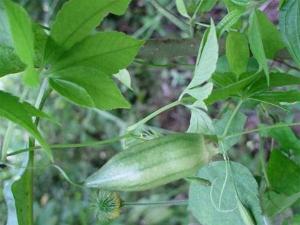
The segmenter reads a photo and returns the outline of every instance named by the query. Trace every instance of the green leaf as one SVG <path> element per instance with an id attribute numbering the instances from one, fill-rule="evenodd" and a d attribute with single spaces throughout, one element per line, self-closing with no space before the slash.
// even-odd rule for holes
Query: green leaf
<path id="1" fill-rule="evenodd" d="M 247 71 L 247 68 L 250 54 L 249 50 L 248 41 L 246 35 L 236 32 L 229 32 L 226 41 L 226 55 L 230 68 L 232 72 L 238 75 L 242 73 Z"/>
<path id="2" fill-rule="evenodd" d="M 262 205 L 264 213 L 269 216 L 272 217 L 282 212 L 296 203 L 296 202 L 300 197 L 300 192 L 296 194 L 289 196 L 288 196 L 284 194 L 277 193 L 273 191 L 269 191 L 265 193 L 264 194 L 262 198 Z"/>
<path id="3" fill-rule="evenodd" d="M 10 0 L 4 0 L 4 3 L 10 27 L 10 29 L 16 52 L 22 61 L 26 64 L 28 71 L 24 73 L 28 75 L 23 80 L 30 85 L 37 85 L 34 72 L 32 74 L 32 69 L 34 66 L 34 41 L 32 27 L 31 19 L 27 13 L 22 7 L 15 3 Z"/>
<path id="4" fill-rule="evenodd" d="M 6 8 L 11 30 L 12 36 L 14 41 L 14 45 L 17 53 L 23 62 L 27 64 L 28 65 L 33 65 L 33 54 L 34 56 L 33 47 L 33 37 L 31 20 L 29 16 L 25 10 L 20 6 L 18 4 L 14 3 L 10 0 L 4 0 L 5 8 Z"/>
<path id="5" fill-rule="evenodd" d="M 284 155 L 279 151 L 274 150 L 271 155 L 271 157 L 268 164 L 267 172 L 270 183 L 273 190 L 279 193 L 281 193 L 289 196 L 300 192 L 300 167 L 291 160 Z"/>
<path id="6" fill-rule="evenodd" d="M 266 56 L 263 44 L 262 36 L 261 34 L 257 13 L 257 11 L 253 11 L 251 15 L 250 16 L 250 24 L 248 30 L 248 38 L 250 46 L 250 48 L 259 65 L 259 71 L 263 70 L 266 76 L 267 81 L 268 85 L 270 81 L 269 76 L 269 70 Z"/>
<path id="7" fill-rule="evenodd" d="M 218 36 L 221 36 L 225 31 L 229 31 L 231 27 L 233 27 L 238 21 L 243 14 L 244 13 L 243 11 L 238 9 L 235 9 L 231 11 L 224 17 L 222 19 L 218 24 L 217 26 L 217 30 L 218 30 L 220 35 Z"/>
<path id="8" fill-rule="evenodd" d="M 290 153 L 291 150 L 295 156 L 300 156 L 300 141 L 296 136 L 290 127 L 281 127 L 279 128 L 278 128 L 263 130 L 260 131 L 261 135 L 265 137 L 271 137 L 275 139 L 278 143 L 280 145 L 281 149 L 287 153 Z"/>
<path id="9" fill-rule="evenodd" d="M 191 110 L 191 115 L 189 127 L 187 131 L 189 133 L 193 133 L 210 134 L 214 134 L 214 127 L 212 121 L 205 111 L 202 110 L 204 109 L 189 106 L 190 112 Z"/>
<path id="10" fill-rule="evenodd" d="M 241 6 L 246 6 L 250 4 L 250 0 L 231 0 L 232 3 L 233 1 L 233 3 L 238 5 Z"/>
<path id="11" fill-rule="evenodd" d="M 263 102 L 280 106 L 281 105 L 285 103 L 291 103 L 291 104 L 295 103 L 300 102 L 300 95 L 299 91 L 295 90 L 292 90 L 288 91 L 267 91 L 253 95 L 252 97 L 251 95 L 251 99 L 254 99 Z"/>
<path id="12" fill-rule="evenodd" d="M 246 73 L 241 75 L 239 80 L 237 81 L 233 78 L 236 78 L 236 75 L 231 73 L 227 73 L 225 74 L 216 74 L 213 76 L 214 84 L 219 87 L 213 90 L 212 94 L 208 97 L 205 101 L 206 104 L 210 105 L 217 101 L 224 100 L 230 97 L 239 96 L 244 91 L 246 87 L 254 81 L 259 75 L 260 74 L 256 74 Z"/>
<path id="13" fill-rule="evenodd" d="M 89 107 L 94 107 L 105 110 L 119 108 L 128 108 L 131 106 L 123 97 L 117 87 L 114 83 L 112 77 L 98 70 L 92 68 L 84 67 L 73 67 L 57 72 L 55 72 L 50 75 L 49 82 L 52 88 L 65 97 L 69 100 L 79 105 Z"/>
<path id="14" fill-rule="evenodd" d="M 129 89 L 132 90 L 133 90 L 132 86 L 131 85 L 131 79 L 129 71 L 127 69 L 123 69 L 118 72 L 118 73 L 113 75 L 113 76 Z"/>
<path id="15" fill-rule="evenodd" d="M 32 116 L 37 116 L 41 117 L 48 118 L 48 116 L 42 112 L 25 102 L 20 102 L 18 98 L 7 93 L 2 91 L 0 91 L 0 117 L 3 117 L 17 124 L 22 127 L 32 135 L 41 145 L 47 154 L 50 158 L 51 160 L 52 158 L 53 160 L 51 151 L 47 143 L 40 133 L 37 128 L 32 121 Z"/>
<path id="16" fill-rule="evenodd" d="M 19 72 L 24 70 L 26 67 L 25 65 L 15 53 L 13 48 L 3 45 L 0 44 L 0 77 L 4 76 L 5 75 Z"/>
<path id="17" fill-rule="evenodd" d="M 71 48 L 75 44 L 81 41 L 90 34 L 108 13 L 112 13 L 116 15 L 122 15 L 128 7 L 130 0 L 88 0 L 71 0 L 66 3 L 58 13 L 54 22 L 51 28 L 51 36 L 57 44 L 67 49 Z"/>
<path id="18" fill-rule="evenodd" d="M 295 215 L 294 218 L 291 219 L 291 224 L 289 225 L 296 225 L 300 223 L 300 215 L 298 214 L 299 215 Z"/>
<path id="19" fill-rule="evenodd" d="M 30 202 L 31 196 L 29 196 L 30 190 L 31 180 L 29 176 L 29 170 L 32 170 L 27 168 L 28 160 L 28 152 L 23 154 L 24 156 L 22 159 L 22 168 L 17 168 L 13 171 L 14 175 L 19 180 L 12 179 L 6 182 L 3 191 L 4 196 L 6 201 L 7 209 L 7 225 L 33 225 L 30 214 L 33 206 Z"/>
<path id="20" fill-rule="evenodd" d="M 183 17 L 190 18 L 190 16 L 188 14 L 186 6 L 184 0 L 176 0 L 176 6 L 178 11 Z"/>
<path id="21" fill-rule="evenodd" d="M 270 73 L 270 82 L 269 87 L 265 79 L 263 78 L 258 79 L 251 87 L 248 92 L 249 94 L 253 93 L 260 92 L 267 90 L 271 88 L 278 87 L 293 85 L 300 85 L 300 78 L 292 75 L 291 74 L 281 73 L 275 72 L 277 73 Z"/>
<path id="22" fill-rule="evenodd" d="M 227 135 L 239 133 L 243 131 L 247 118 L 244 114 L 239 112 L 240 113 L 237 113 L 230 126 L 227 132 Z M 232 110 L 228 110 L 219 120 L 215 120 L 214 123 L 215 130 L 218 135 L 222 136 L 224 132 L 226 126 L 232 114 Z M 223 141 L 223 147 L 222 145 L 223 151 L 227 151 L 240 140 L 240 136 L 235 136 L 237 137 L 225 138 Z"/>
<path id="23" fill-rule="evenodd" d="M 213 23 L 213 21 L 210 28 L 209 31 L 207 31 L 202 40 L 199 51 L 195 69 L 193 79 L 181 95 L 181 97 L 185 95 L 186 94 L 193 96 L 195 96 L 195 90 L 193 90 L 201 85 L 205 82 L 209 80 L 214 72 L 215 72 L 218 58 L 218 44 L 215 27 Z M 211 93 L 200 93 L 202 97 L 203 96 L 207 96 Z M 201 99 L 199 98 L 195 98 L 198 100 L 204 100 L 203 98 Z M 210 89 L 205 89 L 208 90 Z"/>
<path id="24" fill-rule="evenodd" d="M 9 47 L 13 47 L 13 42 L 10 29 L 10 25 L 8 20 L 7 11 L 5 7 L 4 1 L 1 1 L 0 4 L 0 41 L 1 45 L 4 45 Z"/>
<path id="25" fill-rule="evenodd" d="M 273 59 L 275 55 L 279 50 L 284 48 L 284 44 L 279 31 L 276 27 L 268 18 L 266 14 L 258 10 L 256 11 L 257 15 L 257 18 L 259 26 L 259 30 L 262 40 L 265 52 L 267 58 L 272 59 Z"/>
<path id="26" fill-rule="evenodd" d="M 211 10 L 212 10 L 213 6 L 214 7 L 218 0 L 209 0 L 211 1 L 204 0 L 200 0 L 202 1 L 198 4 L 202 4 L 200 6 L 199 12 L 207 12 Z"/>
<path id="27" fill-rule="evenodd" d="M 61 56 L 53 66 L 53 71 L 57 71 L 62 70 L 69 67 L 73 67 L 74 65 L 92 68 L 99 70 L 104 73 L 111 75 L 117 73 L 122 69 L 127 67 L 131 63 L 138 52 L 144 41 L 137 40 L 119 32 L 102 32 L 94 35 L 89 36 L 82 42 L 71 49 Z"/>
<path id="28" fill-rule="evenodd" d="M 216 69 L 217 62 L 218 58 L 218 45 L 215 27 L 212 21 L 210 29 L 206 33 L 203 38 L 200 46 L 197 60 L 194 73 L 194 76 L 192 80 L 185 90 L 184 90 L 179 98 L 180 100 L 186 94 L 195 98 L 195 102 L 191 105 L 186 106 L 191 110 L 190 124 L 187 132 L 198 133 L 204 133 L 209 134 L 214 133 L 212 122 L 207 113 L 202 111 L 206 109 L 206 104 L 202 101 L 207 98 L 211 93 L 214 85 L 210 82 L 206 82 L 209 80 Z"/>
<path id="29" fill-rule="evenodd" d="M 240 164 L 232 162 L 219 162 L 214 162 L 204 167 L 198 172 L 197 176 L 203 179 L 209 180 L 211 182 L 211 186 L 207 186 L 201 185 L 196 182 L 193 182 L 190 187 L 189 196 L 189 208 L 198 221 L 202 224 L 209 225 L 237 225 L 246 224 L 245 212 L 246 210 L 248 215 L 253 215 L 253 224 L 264 225 L 258 195 L 258 186 L 254 178 L 248 169 Z M 242 204 L 243 210 L 239 209 L 239 204 Z M 247 224 L 251 224 L 248 217 Z"/>
<path id="30" fill-rule="evenodd" d="M 33 24 L 34 43 L 34 50 L 35 54 L 34 61 L 36 66 L 40 68 L 41 68 L 44 66 L 45 56 L 45 50 L 48 38 L 48 35 L 39 24 L 35 23 L 36 24 Z"/>
<path id="31" fill-rule="evenodd" d="M 288 0 L 281 6 L 280 11 L 280 20 L 279 18 L 280 26 L 280 30 L 284 40 L 286 46 L 294 60 L 297 65 L 300 66 L 300 18 L 299 20 L 300 14 L 300 4 L 299 0 Z"/>

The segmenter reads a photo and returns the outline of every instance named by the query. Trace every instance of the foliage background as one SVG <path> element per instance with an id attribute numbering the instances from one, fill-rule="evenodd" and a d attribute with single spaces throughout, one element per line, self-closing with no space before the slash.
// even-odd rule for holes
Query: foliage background
<path id="1" fill-rule="evenodd" d="M 125 127 L 158 108 L 176 99 L 192 76 L 192 67 L 186 66 L 175 66 L 179 62 L 183 64 L 194 64 L 195 58 L 189 58 L 175 61 L 159 60 L 153 60 L 151 65 L 143 65 L 142 61 L 137 61 L 130 66 L 129 70 L 132 76 L 133 92 L 121 86 L 122 90 L 133 106 L 130 110 L 118 110 L 111 112 L 89 110 L 78 107 L 53 93 L 47 103 L 45 111 L 53 115 L 60 125 L 42 121 L 41 126 L 49 143 L 74 143 L 104 139 L 116 136 L 123 132 Z M 87 190 L 82 190 L 70 185 L 55 170 L 47 168 L 47 162 L 37 157 L 35 185 L 35 220 L 37 225 L 71 225 L 102 224 L 97 222 L 89 205 L 93 198 L 93 193 Z M 187 36 L 171 21 L 159 14 L 150 1 L 135 0 L 131 3 L 130 8 L 123 17 L 109 16 L 103 23 L 100 30 L 118 30 L 142 39 L 171 37 L 172 38 L 183 38 Z M 87 148 L 55 151 L 55 157 L 58 164 L 68 172 L 73 180 L 80 181 L 99 168 L 113 155 L 121 149 L 119 143 L 96 149 Z M 184 205 L 174 207 L 143 207 L 125 208 L 119 219 L 110 224 L 114 225 L 129 224 L 161 225 L 165 224 L 176 225 L 185 224 L 194 225 L 198 224 L 189 214 Z M 187 197 L 188 187 L 185 182 L 179 181 L 147 192 L 127 194 L 121 196 L 128 201 L 161 201 L 171 199 L 183 199 Z M 244 137 L 235 147 L 233 158 L 250 168 L 254 174 L 259 173 L 257 152 L 259 147 L 257 135 L 252 134 Z M 52 0 L 21 0 L 15 1 L 23 5 L 34 19 L 45 25 L 52 21 L 53 17 L 64 1 Z M 184 131 L 188 128 L 189 114 L 182 106 L 158 116 L 150 123 L 163 128 L 178 131 Z M 7 90 L 19 96 L 22 92 L 21 82 L 18 76 L 10 76 L 1 79 L 0 89 Z M 209 18 L 213 17 L 217 23 L 226 13 L 225 7 L 219 3 L 211 12 L 202 15 L 202 21 L 209 23 Z M 300 120 L 300 107 L 294 105 L 290 112 L 283 112 L 273 108 L 274 113 L 287 121 Z M 273 22 L 277 23 L 278 18 L 277 10 L 278 0 L 266 1 L 263 9 Z M 253 110 L 246 111 L 248 117 L 245 127 L 250 129 L 255 128 L 259 122 L 257 116 Z M 210 110 L 211 118 L 217 118 L 227 105 L 218 102 Z M 5 223 L 6 209 L 1 191 L 0 194 L 0 225 Z M 22 147 L 23 133 L 20 129 L 16 131 L 13 146 L 16 149 Z M 300 72 L 280 62 L 274 62 L 274 66 L 280 67 L 284 71 L 300 76 Z M 175 1 L 171 0 L 160 0 L 159 2 L 176 14 Z M 1 119 L 0 136 L 2 138 L 7 126 L 7 122 Z M 1 184 L 9 174 L 1 171 L 0 176 Z M 286 211 L 281 217 L 289 216 L 290 211 Z M 277 218 L 276 222 L 280 225 L 283 218 Z M 31 94 L 33 98 L 38 90 L 33 90 Z M 294 128 L 295 132 L 299 135 L 300 129 Z M 168 66 L 161 67 L 154 64 L 163 64 Z M 300 202 L 294 207 L 300 209 Z M 223 67 L 221 61 L 219 67 Z"/>

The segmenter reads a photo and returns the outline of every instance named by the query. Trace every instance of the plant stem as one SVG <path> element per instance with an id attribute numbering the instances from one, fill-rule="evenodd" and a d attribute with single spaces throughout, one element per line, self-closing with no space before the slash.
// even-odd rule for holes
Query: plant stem
<path id="1" fill-rule="evenodd" d="M 27 167 L 25 172 L 26 174 L 26 179 L 28 179 L 29 185 L 29 189 L 27 194 L 30 208 L 28 209 L 29 215 L 28 214 L 29 224 L 27 225 L 33 225 L 34 218 L 33 211 L 33 203 L 34 199 L 33 195 L 34 191 L 34 184 L 33 186 L 34 180 L 34 151 L 29 151 L 29 159 Z M 42 109 L 45 103 L 45 102 L 51 91 L 48 89 L 47 91 L 47 79 L 44 79 L 42 83 L 36 100 L 35 105 L 38 109 Z M 35 145 L 35 140 L 32 136 L 29 139 L 29 149 L 33 148 Z M 39 120 L 37 116 L 34 121 L 36 126 L 38 126 Z"/>
<path id="2" fill-rule="evenodd" d="M 266 182 L 267 188 L 270 188 L 270 182 L 267 174 L 266 167 L 265 159 L 264 144 L 262 137 L 260 135 L 259 151 L 259 158 L 261 165 L 263 174 Z"/>
<path id="3" fill-rule="evenodd" d="M 167 64 L 158 64 L 150 62 L 144 61 L 140 59 L 135 59 L 134 62 L 135 63 L 143 65 L 152 66 L 150 67 L 165 68 L 173 68 L 178 66 L 182 66 L 187 67 L 194 68 L 194 65 L 192 64 L 175 63 Z"/>
<path id="4" fill-rule="evenodd" d="M 7 157 L 7 151 L 9 147 L 9 145 L 12 135 L 14 126 L 12 122 L 9 122 L 8 125 L 8 127 L 5 134 L 3 143 L 2 147 L 1 156 L 1 161 L 5 162 Z"/>
<path id="5" fill-rule="evenodd" d="M 158 13 L 159 12 L 168 19 L 175 25 L 179 28 L 184 31 L 187 31 L 187 24 L 182 21 L 179 19 L 173 14 L 168 10 L 163 7 L 157 0 L 153 0 L 149 2 L 157 9 Z"/>
<path id="6" fill-rule="evenodd" d="M 228 135 L 224 137 L 225 139 L 239 136 L 248 134 L 257 132 L 271 129 L 287 127 L 298 126 L 300 126 L 300 122 L 295 122 L 297 123 L 284 124 L 270 125 L 272 126 L 263 127 L 259 128 L 246 131 L 242 132 L 229 135 Z"/>
<path id="7" fill-rule="evenodd" d="M 94 147 L 98 146 L 111 144 L 116 142 L 120 140 L 130 136 L 132 134 L 128 133 L 127 134 L 109 139 L 108 139 L 101 141 L 91 142 L 87 143 L 63 144 L 50 145 L 49 147 L 53 150 L 58 149 L 75 148 L 90 147 Z M 6 155 L 10 156 L 20 154 L 24 152 L 36 150 L 34 149 L 40 149 L 43 147 L 41 146 L 35 146 L 31 148 L 26 148 L 17 150 Z"/>
<path id="8" fill-rule="evenodd" d="M 140 126 L 144 124 L 155 117 L 163 112 L 164 112 L 170 109 L 182 104 L 180 100 L 179 102 L 178 100 L 162 107 L 156 111 L 145 117 L 145 118 L 130 126 L 129 126 L 127 130 L 130 131 L 134 130 Z"/>
<path id="9" fill-rule="evenodd" d="M 125 206 L 171 206 L 186 205 L 188 204 L 188 200 L 174 200 L 170 201 L 166 201 L 152 202 L 125 202 L 124 201 L 123 206 L 127 207 Z"/>
<path id="10" fill-rule="evenodd" d="M 242 101 L 241 99 L 235 108 L 228 121 L 224 130 L 223 135 L 222 133 L 222 138 L 224 138 L 227 134 L 234 118 L 238 112 L 242 104 L 243 104 L 243 99 Z"/>

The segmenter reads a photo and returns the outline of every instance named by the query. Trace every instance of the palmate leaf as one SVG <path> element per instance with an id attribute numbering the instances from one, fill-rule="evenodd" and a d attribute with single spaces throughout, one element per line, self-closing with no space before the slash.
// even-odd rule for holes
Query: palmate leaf
<path id="1" fill-rule="evenodd" d="M 119 72 L 119 70 L 124 68 L 128 66 L 132 61 L 136 55 L 140 48 L 144 42 L 130 37 L 120 32 L 101 32 L 96 34 L 95 34 L 88 37 L 82 42 L 63 54 L 53 65 L 52 71 L 58 71 L 75 65 L 78 66 L 83 66 L 92 68 L 97 69 L 106 74 L 111 75 Z"/>
<path id="2" fill-rule="evenodd" d="M 21 102 L 18 98 L 0 90 L 0 117 L 3 117 L 17 124 L 23 128 L 31 134 L 41 145 L 48 156 L 52 159 L 52 154 L 50 149 L 46 141 L 42 136 L 32 121 L 32 116 L 44 118 L 50 118 L 46 114 L 40 111 L 29 104 L 25 102 Z"/>
<path id="3" fill-rule="evenodd" d="M 189 196 L 189 208 L 199 222 L 204 225 L 231 225 L 252 224 L 263 225 L 262 211 L 261 210 L 258 195 L 258 186 L 255 179 L 247 168 L 238 163 L 230 162 L 226 166 L 226 162 L 220 162 L 214 162 L 204 167 L 198 172 L 197 177 L 208 180 L 211 184 L 211 186 L 207 186 L 202 185 L 197 182 L 193 182 L 190 187 Z M 239 207 L 241 203 L 242 207 Z M 245 223 L 246 220 L 249 223 Z"/>
<path id="4" fill-rule="evenodd" d="M 65 49 L 69 49 L 71 47 L 76 43 L 82 41 L 86 37 L 91 34 L 92 30 L 97 26 L 108 13 L 112 13 L 118 15 L 122 15 L 128 7 L 130 0 L 88 0 L 71 0 L 64 4 L 63 8 L 59 11 L 53 24 L 51 28 L 51 36 L 57 44 Z"/>
<path id="5" fill-rule="evenodd" d="M 300 84 L 300 78 L 292 75 L 291 74 L 275 72 L 274 73 L 270 73 L 270 80 L 269 87 L 265 79 L 261 77 L 261 78 L 256 81 L 247 92 L 248 94 L 252 94 L 258 92 L 262 92 L 266 90 L 270 90 L 271 88 L 287 86 L 298 85 Z"/>
<path id="6" fill-rule="evenodd" d="M 206 104 L 210 105 L 217 101 L 224 100 L 230 97 L 235 97 L 240 95 L 245 89 L 247 87 L 260 75 L 258 74 L 253 74 L 249 73 L 241 74 L 238 81 L 237 79 L 236 81 L 236 75 L 232 73 L 227 73 L 223 74 L 219 73 L 215 73 L 213 77 L 214 84 L 218 87 L 214 89 L 212 93 L 205 101 Z"/>
<path id="7" fill-rule="evenodd" d="M 83 106 L 92 107 L 103 109 L 128 108 L 130 105 L 123 97 L 112 80 L 113 74 L 117 73 L 122 69 L 127 67 L 133 60 L 143 42 L 130 37 L 120 32 L 102 32 L 90 36 L 82 42 L 63 54 L 61 58 L 55 63 L 50 71 L 50 85 L 59 93 L 73 102 Z"/>
<path id="8" fill-rule="evenodd" d="M 293 104 L 294 103 L 300 102 L 300 94 L 298 90 L 291 90 L 289 91 L 267 91 L 253 95 L 250 99 L 255 100 L 261 101 L 263 103 L 271 104 L 279 106 L 283 105 L 281 104 L 289 103 Z"/>
<path id="9" fill-rule="evenodd" d="M 300 65 L 300 4 L 299 0 L 287 0 L 289 1 L 284 1 L 280 9 L 280 17 L 279 21 L 280 23 L 280 30 L 285 42 L 286 46 L 288 49 L 295 62 L 299 67 Z"/>
<path id="10" fill-rule="evenodd" d="M 51 87 L 63 96 L 75 103 L 83 106 L 90 107 L 94 107 L 105 110 L 117 108 L 128 108 L 130 105 L 124 98 L 115 84 L 113 80 L 111 75 L 108 75 L 98 70 L 92 68 L 75 66 L 76 67 L 71 67 L 56 73 L 57 72 L 52 73 L 49 80 Z"/>

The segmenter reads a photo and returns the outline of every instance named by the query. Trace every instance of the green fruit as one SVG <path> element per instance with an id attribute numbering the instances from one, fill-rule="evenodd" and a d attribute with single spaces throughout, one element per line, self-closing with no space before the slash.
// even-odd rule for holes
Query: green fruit
<path id="1" fill-rule="evenodd" d="M 212 156 L 216 154 L 216 149 L 205 143 L 204 137 L 199 134 L 171 134 L 173 135 L 162 136 L 136 145 L 119 153 L 112 158 L 100 169 L 95 173 L 86 179 L 85 186 L 92 188 L 99 188 L 107 190 L 120 191 L 141 191 L 154 188 L 168 183 L 194 174 L 200 167 L 208 162 Z"/>

